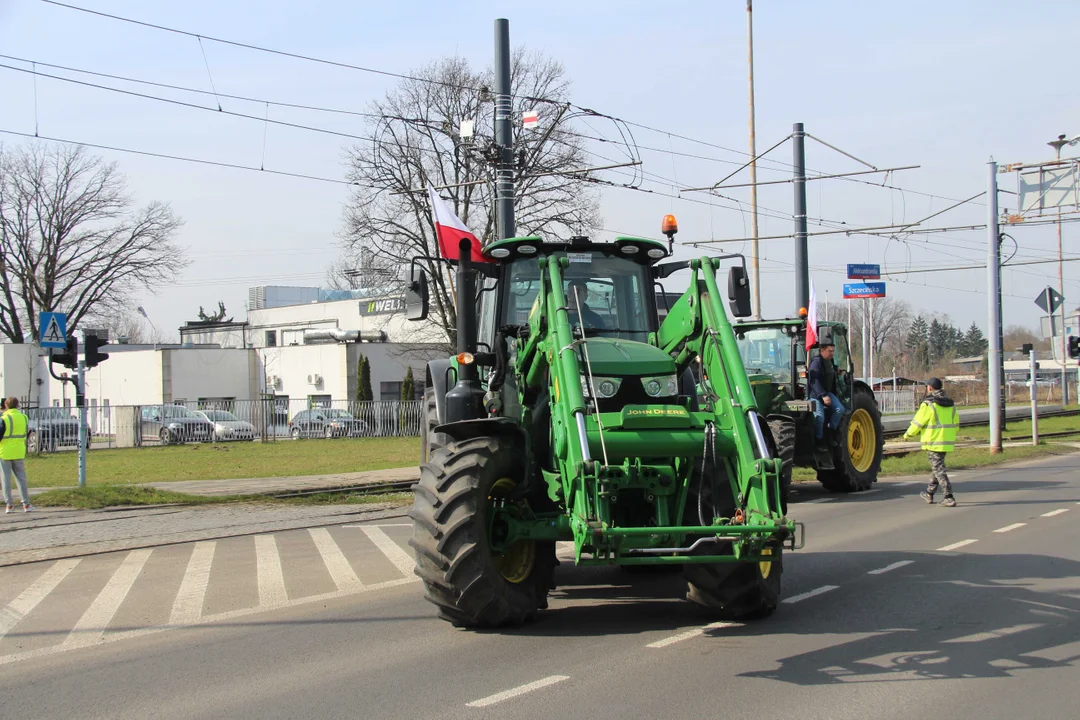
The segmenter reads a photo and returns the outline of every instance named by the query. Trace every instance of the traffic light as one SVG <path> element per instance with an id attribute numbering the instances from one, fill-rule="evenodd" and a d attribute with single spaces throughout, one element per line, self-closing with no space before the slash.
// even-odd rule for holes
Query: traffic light
<path id="1" fill-rule="evenodd" d="M 1080 337 L 1070 336 L 1068 344 L 1068 353 L 1070 358 L 1076 359 L 1080 359 Z"/>
<path id="2" fill-rule="evenodd" d="M 84 338 L 84 350 L 86 367 L 92 368 L 109 358 L 109 354 L 105 353 L 99 352 L 99 348 L 107 344 L 107 341 L 100 340 L 97 335 L 91 334 L 86 334 Z"/>
<path id="3" fill-rule="evenodd" d="M 66 338 L 66 349 L 62 352 L 51 352 L 49 358 L 51 364 L 61 364 L 70 369 L 75 369 L 78 365 L 78 339 L 73 335 Z"/>

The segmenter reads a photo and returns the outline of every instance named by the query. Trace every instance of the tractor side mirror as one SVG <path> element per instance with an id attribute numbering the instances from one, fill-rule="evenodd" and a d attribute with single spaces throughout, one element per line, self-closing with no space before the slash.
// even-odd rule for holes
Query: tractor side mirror
<path id="1" fill-rule="evenodd" d="M 835 344 L 832 327 L 827 325 L 823 326 L 819 325 L 817 331 L 818 344 L 819 346 L 827 344 Z"/>
<path id="2" fill-rule="evenodd" d="M 407 320 L 420 321 L 426 319 L 429 309 L 429 297 L 427 277 L 424 269 L 415 264 L 412 267 L 412 277 L 405 294 Z"/>
<path id="3" fill-rule="evenodd" d="M 729 268 L 728 287 L 729 308 L 734 316 L 741 318 L 750 316 L 752 312 L 749 284 L 745 268 L 740 265 Z"/>

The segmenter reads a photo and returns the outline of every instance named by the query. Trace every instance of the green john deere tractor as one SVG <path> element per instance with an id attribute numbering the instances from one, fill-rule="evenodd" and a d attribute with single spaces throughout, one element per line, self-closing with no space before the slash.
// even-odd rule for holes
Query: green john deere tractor
<path id="1" fill-rule="evenodd" d="M 837 432 L 832 432 L 826 425 L 823 440 L 815 439 L 813 405 L 808 393 L 805 339 L 806 320 L 798 318 L 776 320 L 739 322 L 734 327 L 740 354 L 756 396 L 757 407 L 766 416 L 779 456 L 783 461 L 782 482 L 785 488 L 790 484 L 792 466 L 814 468 L 821 483 L 830 491 L 849 492 L 869 489 L 880 471 L 884 441 L 881 414 L 872 388 L 854 376 L 845 324 L 832 322 L 818 323 L 818 336 L 821 341 L 830 340 L 835 344 L 834 362 L 837 367 L 837 393 L 846 411 Z M 811 348 L 811 356 L 817 355 L 817 348 Z"/>
<path id="2" fill-rule="evenodd" d="M 749 315 L 748 283 L 741 255 L 668 262 L 670 244 L 627 236 L 602 245 L 580 237 L 567 243 L 524 237 L 496 241 L 483 249 L 483 262 L 472 261 L 467 240 L 456 263 L 457 356 L 428 364 L 421 476 L 411 512 L 416 569 L 441 617 L 461 627 L 495 627 L 521 624 L 544 608 L 553 585 L 557 541 L 571 542 L 578 565 L 681 566 L 688 584 L 688 599 L 727 617 L 761 617 L 771 614 L 778 602 L 784 553 L 801 542 L 801 526 L 785 516 L 776 448 L 742 364 L 716 275 L 722 259 L 733 259 L 726 295 L 735 316 Z M 690 270 L 691 284 L 659 324 L 653 283 L 682 268 Z M 416 259 L 406 297 L 410 319 L 423 319 L 427 312 L 427 276 Z M 699 394 L 689 367 L 698 363 L 708 372 Z"/>

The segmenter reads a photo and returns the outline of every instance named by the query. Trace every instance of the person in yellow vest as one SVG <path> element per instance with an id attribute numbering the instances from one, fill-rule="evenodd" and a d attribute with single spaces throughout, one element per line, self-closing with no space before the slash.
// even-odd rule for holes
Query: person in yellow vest
<path id="1" fill-rule="evenodd" d="M 24 513 L 34 509 L 30 502 L 24 460 L 26 456 L 26 442 L 28 427 L 28 417 L 18 409 L 19 403 L 18 398 L 10 397 L 4 403 L 5 410 L 0 425 L 0 470 L 2 470 L 2 485 L 7 514 L 13 512 L 13 502 L 11 486 L 11 479 L 13 474 L 17 480 Z"/>
<path id="2" fill-rule="evenodd" d="M 924 398 L 903 439 L 920 435 L 923 450 L 927 451 L 932 477 L 925 491 L 920 496 L 928 503 L 933 504 L 935 491 L 940 487 L 944 492 L 944 498 L 940 505 L 947 507 L 956 507 L 951 484 L 947 474 L 945 461 L 946 455 L 954 449 L 959 423 L 959 416 L 953 401 L 944 393 L 941 380 L 937 378 L 932 378 L 926 382 L 928 394 Z"/>

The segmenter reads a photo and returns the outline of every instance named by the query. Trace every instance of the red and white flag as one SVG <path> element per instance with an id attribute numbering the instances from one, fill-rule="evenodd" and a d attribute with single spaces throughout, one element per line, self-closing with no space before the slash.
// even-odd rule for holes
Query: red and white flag
<path id="1" fill-rule="evenodd" d="M 811 278 L 810 283 L 809 308 L 807 308 L 806 331 L 805 347 L 808 351 L 817 343 L 818 337 L 817 329 L 818 321 L 817 314 L 816 295 L 812 279 Z"/>
<path id="2" fill-rule="evenodd" d="M 531 110 L 523 113 L 522 117 L 523 127 L 528 128 L 533 128 L 538 127 L 539 121 L 539 114 L 537 110 Z"/>
<path id="3" fill-rule="evenodd" d="M 428 184 L 429 199 L 431 203 L 439 250 L 442 257 L 448 260 L 458 260 L 460 256 L 460 244 L 462 240 L 469 240 L 471 251 L 470 257 L 472 262 L 492 262 L 483 256 L 481 244 L 478 239 L 438 194 L 432 186 Z"/>

